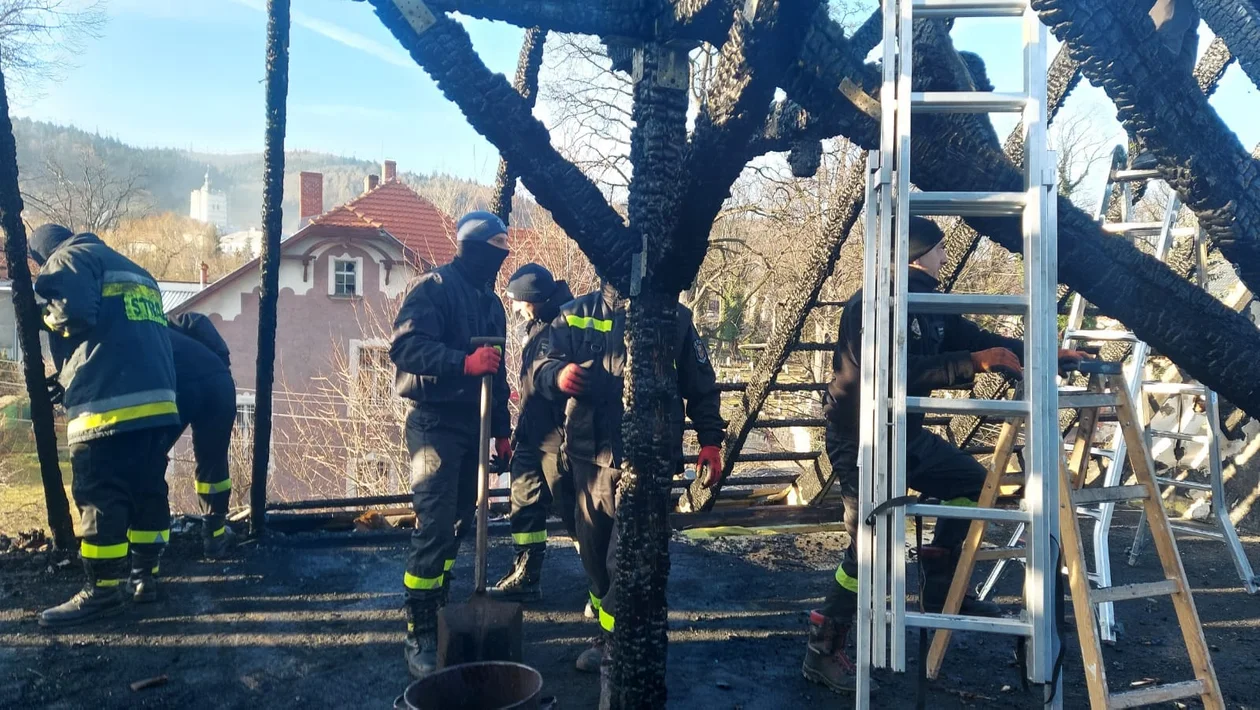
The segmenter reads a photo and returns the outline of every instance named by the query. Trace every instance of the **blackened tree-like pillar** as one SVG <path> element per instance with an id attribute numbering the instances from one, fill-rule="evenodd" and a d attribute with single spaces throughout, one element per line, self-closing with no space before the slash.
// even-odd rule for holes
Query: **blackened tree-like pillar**
<path id="1" fill-rule="evenodd" d="M 513 87 L 522 97 L 526 106 L 532 109 L 536 103 L 538 88 L 538 82 L 547 32 L 538 27 L 526 30 L 521 48 Z M 495 181 L 494 192 L 491 202 L 491 209 L 505 224 L 509 222 L 516 185 L 517 175 L 505 158 L 500 158 Z"/>
<path id="2" fill-rule="evenodd" d="M 285 157 L 284 152 L 289 58 L 290 0 L 269 0 L 266 48 L 266 117 L 264 159 L 264 189 L 262 213 L 264 236 L 260 260 L 260 281 L 258 343 L 252 476 L 250 499 L 250 534 L 256 537 L 264 534 L 270 447 L 272 432 L 272 390 L 274 382 L 275 343 L 281 248 L 283 185 Z"/>
<path id="3" fill-rule="evenodd" d="M 1195 5 L 1210 29 L 1238 57 L 1241 68 L 1256 86 L 1260 87 L 1260 3 L 1255 0 L 1195 0 Z"/>
<path id="4" fill-rule="evenodd" d="M 21 215 L 24 208 L 19 188 L 16 148 L 3 73 L 0 70 L 0 221 L 5 237 L 4 249 L 12 285 L 12 300 L 17 322 L 19 347 L 22 354 L 24 379 L 31 406 L 31 415 L 46 505 L 47 517 L 54 545 L 59 551 L 72 549 L 76 541 L 58 458 L 53 408 L 45 382 L 44 365 L 39 336 L 39 312 L 35 301 L 31 274 L 27 259 L 27 237 Z"/>

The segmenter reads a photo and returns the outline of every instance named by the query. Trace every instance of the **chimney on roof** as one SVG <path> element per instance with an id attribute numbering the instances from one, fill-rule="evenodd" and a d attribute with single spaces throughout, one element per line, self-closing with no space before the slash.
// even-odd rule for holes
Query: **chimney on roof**
<path id="1" fill-rule="evenodd" d="M 397 180 L 396 162 L 392 160 L 384 160 L 382 167 L 382 180 L 387 183 L 392 182 Z"/>
<path id="2" fill-rule="evenodd" d="M 208 284 L 208 276 L 209 268 L 207 263 L 203 261 L 200 264 L 200 288 L 205 289 Z"/>
<path id="3" fill-rule="evenodd" d="M 374 174 L 370 174 L 364 178 L 364 194 L 371 191 L 378 187 L 380 179 L 378 175 Z"/>
<path id="4" fill-rule="evenodd" d="M 299 196 L 300 206 L 299 204 L 300 227 L 306 226 L 311 220 L 324 212 L 323 199 L 323 177 L 321 173 L 302 171 L 300 175 Z"/>

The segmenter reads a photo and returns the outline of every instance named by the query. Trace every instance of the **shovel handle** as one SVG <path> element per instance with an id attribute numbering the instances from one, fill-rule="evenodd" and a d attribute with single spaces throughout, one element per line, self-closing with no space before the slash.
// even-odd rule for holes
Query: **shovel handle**
<path id="1" fill-rule="evenodd" d="M 489 482 L 490 469 L 489 462 L 489 450 L 491 438 L 491 414 L 493 374 L 488 374 L 481 377 L 480 398 L 480 428 L 478 444 L 478 489 L 476 519 L 475 580 L 474 594 L 483 596 L 486 592 L 487 581 Z M 484 346 L 498 347 L 501 351 L 506 342 L 504 337 L 477 337 L 470 339 L 470 343 L 474 348 Z"/>

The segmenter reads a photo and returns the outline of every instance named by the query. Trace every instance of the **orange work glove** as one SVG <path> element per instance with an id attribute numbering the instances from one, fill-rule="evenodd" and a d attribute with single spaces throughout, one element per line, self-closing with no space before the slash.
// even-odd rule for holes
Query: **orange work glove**
<path id="1" fill-rule="evenodd" d="M 557 377 L 557 385 L 561 391 L 570 396 L 580 396 L 585 391 L 587 382 L 587 371 L 577 364 L 570 363 L 563 368 Z"/>
<path id="2" fill-rule="evenodd" d="M 502 357 L 498 350 L 489 346 L 482 346 L 466 357 L 464 363 L 464 374 L 478 377 L 496 373 L 501 365 Z"/>
<path id="3" fill-rule="evenodd" d="M 1023 371 L 1018 358 L 1010 349 L 998 347 L 972 353 L 971 359 L 974 370 L 978 372 L 992 372 L 1009 376 L 1017 379 L 1022 378 Z"/>
<path id="4" fill-rule="evenodd" d="M 708 488 L 720 481 L 723 474 L 723 470 L 720 447 L 709 445 L 701 448 L 697 460 L 697 476 L 703 487 Z"/>
<path id="5" fill-rule="evenodd" d="M 510 437 L 502 437 L 494 439 L 494 462 L 499 470 L 505 470 L 509 467 L 512 456 L 512 451 Z"/>

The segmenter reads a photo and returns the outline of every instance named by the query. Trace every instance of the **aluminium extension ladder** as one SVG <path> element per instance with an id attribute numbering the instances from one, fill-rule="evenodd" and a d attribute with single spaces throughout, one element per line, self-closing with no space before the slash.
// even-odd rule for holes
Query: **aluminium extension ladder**
<path id="1" fill-rule="evenodd" d="M 868 168 L 863 314 L 861 438 L 858 535 L 859 597 L 857 627 L 857 708 L 869 708 L 872 666 L 904 673 L 906 627 L 962 629 L 1029 637 L 1029 680 L 1042 685 L 1053 707 L 1061 707 L 1062 693 L 1052 685 L 1058 641 L 1052 613 L 1057 578 L 1058 474 L 1061 443 L 1057 426 L 1057 359 L 1055 290 L 1057 265 L 1055 162 L 1046 144 L 1046 75 L 1047 31 L 1025 0 L 883 0 L 884 20 L 880 150 L 871 152 Z M 908 612 L 905 606 L 905 516 L 939 517 L 1028 523 L 1029 582 L 1026 588 L 1026 614 L 1021 619 L 987 619 L 958 615 Z M 1029 419 L 1025 510 L 969 508 L 921 503 L 893 504 L 906 494 L 906 413 L 1019 417 Z M 909 397 L 906 391 L 906 339 L 911 313 L 1000 314 L 1024 316 L 1026 328 L 1025 398 L 1011 401 Z M 1022 217 L 1025 275 L 1022 295 L 907 293 L 908 218 L 913 215 Z M 1016 192 L 911 192 L 911 113 L 1020 113 L 1024 135 L 1024 185 Z M 1001 17 L 1022 18 L 1025 81 L 1023 93 L 973 92 L 917 92 L 912 87 L 912 23 L 916 18 Z"/>
<path id="2" fill-rule="evenodd" d="M 1140 416 L 1118 362 L 1082 362 L 1081 371 L 1090 373 L 1086 388 L 1066 388 L 1059 397 L 1059 407 L 1079 410 L 1079 421 L 1067 441 L 1070 460 L 1060 453 L 1060 503 L 1062 552 L 1068 576 L 1091 708 L 1129 708 L 1196 697 L 1210 710 L 1224 708 L 1221 692 L 1169 520 L 1164 508 Z M 1169 595 L 1195 676 L 1193 680 L 1156 685 L 1114 694 L 1109 689 L 1101 649 L 1102 639 L 1094 611 L 1104 604 Z M 1141 502 L 1161 564 L 1162 580 L 1117 586 L 1103 585 L 1090 589 L 1094 578 L 1087 569 L 1076 509 L 1098 503 Z M 1136 483 L 1123 486 L 1119 480 L 1104 480 L 1100 486 L 1084 487 L 1100 413 L 1103 408 L 1114 410 L 1118 427 L 1127 444 L 1125 453 Z M 959 609 L 975 562 L 987 559 L 1011 559 L 1024 555 L 1020 547 L 980 550 L 987 522 L 979 519 L 973 523 L 963 547 L 957 573 L 945 603 L 945 611 Z M 993 505 L 1002 486 L 1011 482 L 1006 470 L 1023 423 L 1016 417 L 1004 423 L 979 502 L 980 506 Z M 927 670 L 931 677 L 938 673 L 948 642 L 949 630 L 941 630 L 934 639 Z"/>

